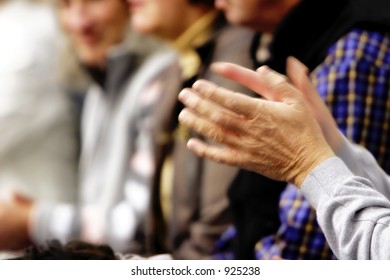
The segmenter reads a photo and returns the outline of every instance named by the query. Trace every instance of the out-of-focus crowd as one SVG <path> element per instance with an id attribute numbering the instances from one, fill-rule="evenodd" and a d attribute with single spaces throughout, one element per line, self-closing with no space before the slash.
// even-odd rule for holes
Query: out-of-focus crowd
<path id="1" fill-rule="evenodd" d="M 108 0 L 1 0 L 0 5 L 0 251 L 3 258 L 18 257 L 30 246 L 28 258 L 45 254 L 51 249 L 57 252 L 49 258 L 78 258 L 67 251 L 65 257 L 55 254 L 78 247 L 107 245 L 98 248 L 119 258 L 146 257 L 165 254 L 174 259 L 332 259 L 344 257 L 324 233 L 317 221 L 316 211 L 301 191 L 293 185 L 296 181 L 256 173 L 255 163 L 225 165 L 200 156 L 187 149 L 188 139 L 196 137 L 210 145 L 221 142 L 228 147 L 254 148 L 245 141 L 229 142 L 230 136 L 236 132 L 221 134 L 232 127 L 222 113 L 239 120 L 247 117 L 245 110 L 237 114 L 224 110 L 213 114 L 199 98 L 189 97 L 182 101 L 192 110 L 182 111 L 199 118 L 185 125 L 177 120 L 184 106 L 178 99 L 178 93 L 203 78 L 219 86 L 199 89 L 197 94 L 217 98 L 217 91 L 226 89 L 244 94 L 245 101 L 258 96 L 264 89 L 251 80 L 252 71 L 239 73 L 234 69 L 222 71 L 215 62 L 227 62 L 254 70 L 265 65 L 285 75 L 287 57 L 294 56 L 306 65 L 302 75 L 308 76 L 332 115 L 339 130 L 351 141 L 367 148 L 386 173 L 390 171 L 390 6 L 385 0 L 247 0 Z M 207 122 L 201 115 L 207 115 L 213 121 L 227 125 L 222 129 L 198 129 Z M 290 71 L 287 78 L 298 90 L 306 91 L 300 83 Z M 232 98 L 224 101 L 227 108 L 239 107 L 241 103 Z M 272 142 L 282 142 L 279 137 L 270 138 Z M 101 252 L 91 254 L 103 259 Z M 323 113 L 324 109 L 313 113 L 317 116 Z M 262 131 L 272 136 L 272 129 Z M 256 156 L 261 159 L 262 153 L 256 150 Z M 367 256 L 349 254 L 351 258 Z"/>

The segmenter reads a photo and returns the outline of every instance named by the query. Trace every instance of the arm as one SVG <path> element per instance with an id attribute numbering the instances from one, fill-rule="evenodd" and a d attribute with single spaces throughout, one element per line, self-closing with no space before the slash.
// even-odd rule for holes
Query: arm
<path id="1" fill-rule="evenodd" d="M 302 184 L 302 191 L 305 196 L 317 211 L 318 221 L 333 251 L 339 259 L 390 259 L 389 249 L 390 243 L 390 201 L 382 195 L 375 191 L 371 182 L 361 177 L 354 176 L 352 173 L 340 159 L 336 158 L 331 158 L 324 162 L 312 171 Z"/>
<path id="2" fill-rule="evenodd" d="M 361 177 L 366 178 L 371 181 L 374 189 L 383 195 L 388 199 L 390 199 L 390 179 L 389 177 L 378 164 L 372 154 L 363 147 L 355 144 L 353 144 L 343 137 L 342 142 L 336 154 L 340 159 L 344 161 L 348 168 L 355 175 Z"/>

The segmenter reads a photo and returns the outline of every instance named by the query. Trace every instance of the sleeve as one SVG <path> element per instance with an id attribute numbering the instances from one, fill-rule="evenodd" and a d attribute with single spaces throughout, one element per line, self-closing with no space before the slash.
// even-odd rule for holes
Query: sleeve
<path id="1" fill-rule="evenodd" d="M 341 158 L 354 175 L 366 178 L 371 181 L 375 190 L 376 190 L 390 200 L 390 178 L 383 170 L 379 165 L 371 153 L 361 146 L 353 144 L 343 137 L 343 142 L 339 149 L 336 153 L 339 158 Z"/>
<path id="2" fill-rule="evenodd" d="M 334 157 L 324 162 L 312 171 L 302 184 L 302 192 L 312 205 L 317 211 L 318 221 L 333 251 L 339 259 L 390 259 L 390 201 L 385 197 L 375 190 L 371 182 L 364 178 L 355 176 L 339 158 Z"/>

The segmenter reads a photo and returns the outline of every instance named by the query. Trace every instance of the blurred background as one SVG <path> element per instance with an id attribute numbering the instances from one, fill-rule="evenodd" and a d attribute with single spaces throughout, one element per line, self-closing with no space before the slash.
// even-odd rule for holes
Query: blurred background
<path id="1" fill-rule="evenodd" d="M 77 92 L 76 87 L 72 90 L 68 90 L 71 85 L 64 86 L 64 66 L 59 67 L 59 62 L 64 55 L 65 43 L 58 26 L 53 7 L 49 1 L 17 0 L 1 0 L 0 5 L 0 35 L 1 39 L 0 50 L 0 127 L 1 134 L 0 149 L 0 192 L 3 198 L 12 191 L 16 190 L 30 197 L 42 199 L 46 201 L 75 201 L 78 153 L 79 149 L 78 124 L 78 109 L 75 102 L 73 93 Z"/>

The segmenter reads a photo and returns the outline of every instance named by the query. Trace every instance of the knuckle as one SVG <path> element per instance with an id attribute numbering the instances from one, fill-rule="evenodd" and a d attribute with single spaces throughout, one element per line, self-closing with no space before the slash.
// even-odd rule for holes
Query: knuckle
<path id="1" fill-rule="evenodd" d="M 202 86 L 201 94 L 207 98 L 213 99 L 213 98 L 215 95 L 218 88 L 218 86 L 211 82 L 207 81 L 207 83 L 203 83 L 203 88 Z"/>
<path id="2" fill-rule="evenodd" d="M 218 128 L 215 128 L 208 130 L 208 135 L 207 135 L 209 139 L 217 143 L 222 143 L 222 142 L 224 138 L 222 134 L 220 129 Z"/>
<path id="3" fill-rule="evenodd" d="M 252 151 L 257 151 L 257 149 L 261 148 L 262 144 L 262 142 L 257 140 L 255 140 L 251 137 L 247 137 L 243 139 L 242 140 L 247 150 Z"/>
<path id="4" fill-rule="evenodd" d="M 206 154 L 206 150 L 203 148 L 196 148 L 195 153 L 196 151 L 196 154 L 200 157 L 204 157 Z"/>
<path id="5" fill-rule="evenodd" d="M 213 121 L 218 124 L 223 125 L 227 122 L 226 118 L 224 113 L 220 112 L 213 112 L 211 116 L 212 121 Z"/>
<path id="6" fill-rule="evenodd" d="M 231 108 L 233 110 L 238 109 L 239 105 L 236 98 L 234 96 L 230 96 L 225 99 L 225 101 L 226 107 Z"/>
<path id="7" fill-rule="evenodd" d="M 273 85 L 272 89 L 276 92 L 283 94 L 288 93 L 290 92 L 292 88 L 291 86 L 286 79 L 283 79 Z"/>
<path id="8" fill-rule="evenodd" d="M 195 120 L 193 116 L 188 109 L 184 109 L 180 114 L 179 117 L 179 121 L 186 126 L 187 126 L 191 128 L 195 128 L 197 125 L 197 121 Z"/>
<path id="9" fill-rule="evenodd" d="M 279 80 L 279 78 L 277 82 L 275 82 L 275 84 L 273 86 L 274 89 L 277 90 L 285 90 L 287 85 L 288 85 L 287 81 L 285 80 Z"/>
<path id="10" fill-rule="evenodd" d="M 213 160 L 217 162 L 217 163 L 224 164 L 225 164 L 225 162 L 223 158 L 220 153 L 214 152 L 212 155 Z"/>
<path id="11" fill-rule="evenodd" d="M 198 111 L 200 107 L 200 102 L 199 98 L 195 95 L 192 95 L 188 98 L 188 102 L 192 108 L 196 111 Z"/>

